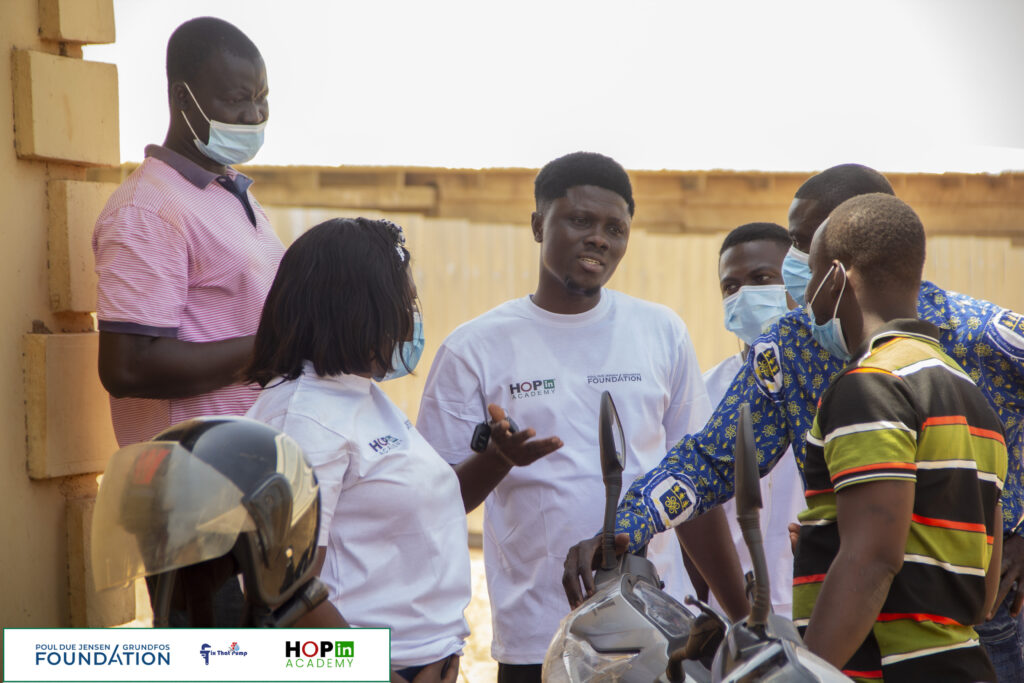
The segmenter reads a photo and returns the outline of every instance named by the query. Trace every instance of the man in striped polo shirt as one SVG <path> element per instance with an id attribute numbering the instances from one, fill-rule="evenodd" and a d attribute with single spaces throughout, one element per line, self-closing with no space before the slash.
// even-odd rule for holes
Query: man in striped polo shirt
<path id="1" fill-rule="evenodd" d="M 259 148 L 268 116 L 266 69 L 258 49 L 237 27 L 216 18 L 203 17 L 186 22 L 176 29 L 167 45 L 167 70 L 170 123 L 163 146 L 148 145 L 145 160 L 112 195 L 95 226 L 93 244 L 98 280 L 99 375 L 110 396 L 115 434 L 121 446 L 148 439 L 169 425 L 200 415 L 244 414 L 256 397 L 255 391 L 238 383 L 237 374 L 249 358 L 262 307 L 284 249 L 249 189 L 252 181 L 230 166 L 250 160 Z"/>
<path id="2" fill-rule="evenodd" d="M 804 469 L 808 509 L 800 514 L 801 526 L 794 564 L 794 619 L 804 632 L 808 647 L 855 679 L 894 681 L 996 681 L 995 673 L 971 625 L 984 621 L 993 607 L 998 589 L 1002 531 L 1000 496 L 1007 469 L 1007 454 L 1000 420 L 969 376 L 940 348 L 938 328 L 915 317 L 926 245 L 923 228 L 913 209 L 889 194 L 866 194 L 840 204 L 815 234 L 810 248 L 811 279 L 806 289 L 815 340 L 835 355 L 854 358 L 824 392 L 808 439 Z"/>

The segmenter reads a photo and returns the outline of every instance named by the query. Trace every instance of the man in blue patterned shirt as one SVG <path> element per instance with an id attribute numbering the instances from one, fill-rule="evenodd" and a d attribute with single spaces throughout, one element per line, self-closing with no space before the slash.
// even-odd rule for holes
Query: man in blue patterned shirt
<path id="1" fill-rule="evenodd" d="M 623 543 L 627 534 L 630 551 L 644 546 L 652 536 L 725 502 L 734 495 L 733 453 L 739 404 L 750 403 L 754 426 L 756 452 L 762 476 L 771 470 L 790 444 L 802 472 L 805 455 L 805 435 L 812 426 L 818 401 L 825 389 L 845 365 L 845 360 L 832 355 L 812 338 L 806 313 L 801 306 L 784 316 L 753 344 L 745 363 L 702 431 L 682 438 L 657 467 L 635 481 L 618 509 L 617 525 Z M 1001 681 L 1024 680 L 1024 631 L 1021 612 L 1024 590 L 1015 590 L 1018 581 L 1024 582 L 1024 528 L 1024 483 L 1022 461 L 1024 450 L 1024 318 L 994 304 L 942 289 L 925 280 L 918 299 L 918 316 L 939 327 L 942 347 L 970 374 L 1003 422 L 1010 459 L 1003 495 L 1004 559 L 997 614 L 977 629 Z M 846 163 L 813 176 L 798 190 L 789 213 L 789 229 L 795 243 L 782 268 L 789 292 L 802 306 L 809 273 L 806 263 L 811 237 L 830 212 L 849 197 L 876 192 L 895 194 L 887 180 L 873 169 Z M 590 538 L 569 550 L 563 584 L 571 603 L 579 599 L 580 579 L 588 590 L 592 584 L 589 573 L 596 544 Z"/>

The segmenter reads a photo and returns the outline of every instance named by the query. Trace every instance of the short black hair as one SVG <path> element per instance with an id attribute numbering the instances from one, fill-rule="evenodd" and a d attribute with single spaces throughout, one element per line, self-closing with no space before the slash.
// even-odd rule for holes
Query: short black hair
<path id="1" fill-rule="evenodd" d="M 823 247 L 829 260 L 838 259 L 845 267 L 857 269 L 865 280 L 883 287 L 911 288 L 915 291 L 919 288 L 925 259 L 925 233 L 920 219 L 909 205 L 890 194 L 874 193 L 854 197 L 844 202 L 831 213 L 826 224 Z"/>
<path id="2" fill-rule="evenodd" d="M 303 361 L 311 361 L 318 376 L 369 372 L 375 360 L 386 372 L 394 369 L 390 361 L 396 345 L 411 337 L 413 312 L 417 306 L 409 269 L 410 258 L 401 228 L 389 221 L 363 218 L 327 220 L 304 233 L 286 250 L 265 302 L 255 340 L 253 358 L 245 373 L 245 380 L 265 386 L 276 377 L 292 380 L 302 374 Z"/>
<path id="3" fill-rule="evenodd" d="M 890 182 L 878 171 L 859 164 L 848 163 L 835 166 L 813 176 L 803 183 L 795 194 L 795 199 L 811 199 L 820 203 L 823 218 L 845 201 L 856 196 L 873 193 L 895 194 Z"/>
<path id="4" fill-rule="evenodd" d="M 550 202 L 566 196 L 567 191 L 572 187 L 588 185 L 600 187 L 619 194 L 626 202 L 630 216 L 633 216 L 635 207 L 630 179 L 623 167 L 613 159 L 598 153 L 580 151 L 565 155 L 547 163 L 540 171 L 535 179 L 534 188 L 535 200 L 538 211 L 543 211 Z"/>
<path id="5" fill-rule="evenodd" d="M 249 60 L 262 59 L 260 52 L 254 43 L 239 29 L 231 23 L 215 17 L 198 17 L 185 22 L 176 28 L 168 40 L 166 59 L 166 70 L 168 86 L 175 82 L 184 81 L 191 82 L 197 76 L 208 59 L 217 52 L 221 51 Z"/>
<path id="6" fill-rule="evenodd" d="M 772 241 L 788 247 L 792 244 L 792 239 L 785 228 L 775 223 L 767 222 L 754 222 L 739 226 L 731 231 L 724 239 L 719 252 L 720 257 L 728 249 L 740 244 L 756 241 Z"/>

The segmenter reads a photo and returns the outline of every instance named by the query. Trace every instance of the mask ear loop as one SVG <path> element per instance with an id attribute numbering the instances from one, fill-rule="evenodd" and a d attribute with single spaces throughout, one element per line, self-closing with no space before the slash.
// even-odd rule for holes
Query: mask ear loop
<path id="1" fill-rule="evenodd" d="M 191 90 L 187 82 L 183 81 L 182 83 L 186 88 L 186 89 L 200 113 L 207 122 L 210 123 L 210 119 L 205 114 Z M 195 139 L 199 140 L 198 136 L 194 130 L 185 114 L 184 110 L 179 110 L 182 116 L 193 135 Z"/>
<path id="2" fill-rule="evenodd" d="M 807 303 L 808 308 L 813 305 L 813 301 L 815 300 L 821 289 L 832 273 L 836 269 L 834 264 L 830 269 L 826 275 L 822 280 L 809 301 Z"/>
<path id="3" fill-rule="evenodd" d="M 847 282 L 847 276 L 845 268 L 842 263 L 837 261 L 836 263 L 839 267 L 844 277 L 844 281 L 839 295 L 837 298 L 832 318 L 836 318 L 838 312 L 838 308 L 841 301 L 842 296 L 845 291 L 845 286 Z M 835 269 L 835 263 L 832 268 Z"/>

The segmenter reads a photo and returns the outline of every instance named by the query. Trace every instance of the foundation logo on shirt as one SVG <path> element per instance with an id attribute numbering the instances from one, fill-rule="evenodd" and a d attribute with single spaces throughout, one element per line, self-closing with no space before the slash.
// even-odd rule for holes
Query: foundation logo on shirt
<path id="1" fill-rule="evenodd" d="M 400 439 L 391 435 L 385 435 L 369 442 L 368 444 L 373 451 L 380 455 L 385 455 L 402 443 Z"/>
<path id="2" fill-rule="evenodd" d="M 755 343 L 754 350 L 754 367 L 758 384 L 770 395 L 777 395 L 783 389 L 783 377 L 779 360 L 779 353 L 777 345 L 773 342 L 766 343 Z"/>
<path id="3" fill-rule="evenodd" d="M 555 378 L 545 379 L 525 380 L 515 383 L 509 385 L 510 392 L 512 399 L 521 399 L 538 396 L 550 395 L 555 393 Z"/>
<path id="4" fill-rule="evenodd" d="M 587 375 L 587 384 L 600 384 L 626 382 L 642 382 L 642 377 L 640 373 L 609 373 L 593 375 Z"/>

